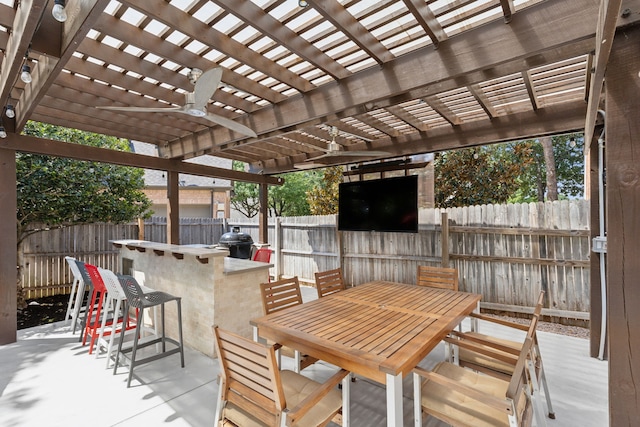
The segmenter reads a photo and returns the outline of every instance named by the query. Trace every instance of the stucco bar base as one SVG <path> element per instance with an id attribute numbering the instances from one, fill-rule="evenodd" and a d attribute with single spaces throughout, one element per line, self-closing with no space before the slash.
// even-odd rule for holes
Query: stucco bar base
<path id="1" fill-rule="evenodd" d="M 158 291 L 163 291 L 182 298 L 182 316 L 184 344 L 209 356 L 214 357 L 212 325 L 217 325 L 246 337 L 252 338 L 252 331 L 249 321 L 263 313 L 259 284 L 268 281 L 270 264 L 231 258 L 227 249 L 211 247 L 198 247 L 164 244 L 135 240 L 121 240 L 112 242 L 119 250 L 121 271 L 133 275 L 140 284 Z M 167 336 L 178 338 L 176 303 L 167 303 L 165 317 Z M 146 321 L 153 322 L 153 318 Z"/>

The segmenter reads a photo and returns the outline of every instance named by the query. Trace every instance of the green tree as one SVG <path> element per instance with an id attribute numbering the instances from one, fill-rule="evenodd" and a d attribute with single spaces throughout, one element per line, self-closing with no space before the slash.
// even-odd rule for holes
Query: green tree
<path id="1" fill-rule="evenodd" d="M 339 185 L 342 181 L 342 176 L 343 166 L 323 168 L 321 182 L 306 193 L 308 203 L 310 207 L 310 211 L 312 215 L 326 215 L 338 213 L 338 197 Z"/>
<path id="2" fill-rule="evenodd" d="M 269 187 L 269 206 L 272 216 L 302 216 L 311 214 L 311 210 L 307 199 L 306 192 L 311 188 L 319 184 L 321 177 L 320 171 L 301 171 L 282 175 L 285 181 L 282 186 L 273 186 Z"/>
<path id="3" fill-rule="evenodd" d="M 63 158 L 24 153 L 16 154 L 17 195 L 18 282 L 20 286 L 20 274 L 23 264 L 22 243 L 26 237 L 42 230 L 96 222 L 124 223 L 147 214 L 151 204 L 142 190 L 144 186 L 143 176 L 145 172 L 141 169 L 94 162 L 80 161 Z M 129 151 L 129 144 L 127 140 L 35 122 L 28 122 L 23 132 L 28 135 L 99 147 Z"/>
<path id="4" fill-rule="evenodd" d="M 257 184 L 235 181 L 233 187 L 233 195 L 231 198 L 231 203 L 234 208 L 248 218 L 252 218 L 258 214 L 260 209 L 259 198 L 259 187 Z M 233 161 L 232 166 L 233 170 L 244 171 L 245 169 L 245 162 Z"/>
<path id="5" fill-rule="evenodd" d="M 530 161 L 528 147 L 522 146 L 491 145 L 487 146 L 444 152 L 437 155 L 434 161 L 435 181 L 435 203 L 437 207 L 452 207 L 487 204 L 505 203 L 509 198 L 519 187 L 518 177 Z"/>
<path id="6" fill-rule="evenodd" d="M 582 197 L 584 193 L 584 138 L 582 133 L 576 133 L 556 136 L 552 137 L 553 155 L 555 163 L 558 199 L 577 197 Z M 526 140 L 510 144 L 514 146 L 521 146 L 530 152 L 531 160 L 524 169 L 522 174 L 518 178 L 518 190 L 510 197 L 509 201 L 514 203 L 527 202 L 545 201 L 548 192 L 547 187 L 547 169 L 542 145 L 537 140 Z"/>

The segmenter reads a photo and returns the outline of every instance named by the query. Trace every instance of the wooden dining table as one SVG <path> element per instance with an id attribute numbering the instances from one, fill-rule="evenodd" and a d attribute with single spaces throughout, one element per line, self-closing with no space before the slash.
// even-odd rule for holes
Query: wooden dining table
<path id="1" fill-rule="evenodd" d="M 255 319 L 251 321 L 260 337 L 273 341 L 362 376 L 386 385 L 387 426 L 403 426 L 402 379 L 451 331 L 478 306 L 482 295 L 383 281 L 372 281 L 328 296 Z"/>

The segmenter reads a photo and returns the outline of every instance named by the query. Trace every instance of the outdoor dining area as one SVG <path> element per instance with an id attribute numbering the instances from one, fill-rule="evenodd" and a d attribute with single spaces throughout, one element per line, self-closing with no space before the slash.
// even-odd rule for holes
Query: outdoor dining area
<path id="1" fill-rule="evenodd" d="M 45 422 L 49 425 L 80 425 L 91 416 L 93 425 L 219 425 L 298 425 L 405 426 L 475 425 L 598 426 L 607 422 L 606 363 L 587 357 L 587 340 L 537 331 L 544 296 L 542 292 L 528 326 L 478 314 L 479 295 L 458 291 L 456 269 L 419 266 L 416 285 L 377 281 L 347 288 L 340 268 L 317 273 L 315 286 L 300 286 L 298 277 L 264 282 L 253 288 L 262 300 L 262 316 L 253 313 L 251 338 L 210 324 L 210 342 L 216 358 L 182 344 L 181 316 L 177 341 L 165 335 L 164 303 L 180 303 L 181 298 L 138 285 L 137 280 L 67 257 L 75 278 L 76 294 L 70 296 L 68 321 L 22 331 L 17 343 L 0 348 L 0 359 L 11 366 L 3 370 L 0 424 L 8 426 L 32 425 Z M 116 397 L 113 406 L 97 415 L 94 404 Z M 88 287 L 91 296 L 83 309 L 79 297 Z M 163 307 L 160 312 L 145 316 L 144 308 Z M 133 347 L 128 363 L 123 355 Z"/>
<path id="2" fill-rule="evenodd" d="M 0 0 L 0 426 L 65 425 L 275 425 L 432 426 L 455 425 L 640 426 L 638 343 L 640 336 L 638 277 L 640 181 L 640 95 L 640 0 L 306 0 L 171 0 Z M 542 222 L 537 209 L 513 208 L 513 223 L 455 225 L 491 239 L 508 241 L 517 254 L 477 253 L 494 245 L 469 237 L 462 255 L 442 224 L 418 222 L 418 215 L 396 216 L 407 228 L 383 230 L 354 221 L 346 229 L 318 220 L 312 225 L 282 218 L 269 204 L 270 189 L 282 188 L 286 174 L 336 168 L 344 184 L 413 176 L 411 170 L 442 153 L 575 134 L 582 135 L 584 210 L 562 215 L 550 204 L 553 226 Z M 34 233 L 85 226 L 79 213 L 93 210 L 89 196 L 69 219 L 54 225 L 25 220 L 40 202 L 21 212 L 20 157 L 33 156 L 160 172 L 164 181 L 158 192 L 166 203 L 166 232 L 161 243 L 144 241 L 144 235 L 115 232 L 104 239 L 93 234 L 71 239 L 49 258 L 26 262 L 19 248 Z M 255 242 L 276 248 L 270 261 L 230 262 L 218 247 L 187 247 L 179 234 L 185 174 L 224 184 L 228 204 L 237 183 L 255 185 Z M 47 292 L 70 283 L 50 283 L 46 275 L 68 261 L 75 283 L 66 321 L 18 331 L 16 319 L 27 263 L 44 274 L 40 284 Z M 32 122 L 117 139 L 113 146 L 78 143 L 70 134 L 28 133 Z M 588 323 L 589 340 L 542 331 L 544 317 Z M 499 325 L 482 303 L 527 314 L 525 324 Z M 114 246 L 90 260 L 74 252 L 80 241 L 101 240 Z M 59 195 L 76 193 L 77 186 L 35 179 Z M 132 140 L 152 144 L 155 156 L 131 152 Z M 415 265 L 440 268 L 437 279 L 421 279 Z M 572 246 L 585 257 L 578 259 L 555 258 L 559 250 Z M 117 206 L 110 212 L 113 226 L 144 218 L 123 218 Z M 451 278 L 442 269 L 459 267 L 460 284 L 440 285 Z M 197 163 L 205 155 L 225 160 L 227 168 Z M 586 226 L 572 229 L 570 215 L 579 216 Z M 288 291 L 283 308 L 277 296 L 280 285 Z M 120 185 L 116 178 L 97 182 L 103 187 Z M 330 291 L 322 290 L 323 273 L 329 274 Z M 308 234 L 296 240 L 287 226 Z M 552 199 L 540 189 L 540 205 Z M 479 268 L 470 274 L 463 269 L 472 262 Z M 299 247 L 283 247 L 289 241 L 302 242 Z M 61 220 L 49 211 L 46 221 Z"/>

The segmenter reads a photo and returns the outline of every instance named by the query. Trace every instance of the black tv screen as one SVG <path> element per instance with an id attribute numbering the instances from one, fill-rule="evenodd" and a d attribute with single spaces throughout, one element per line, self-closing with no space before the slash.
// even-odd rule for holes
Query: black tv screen
<path id="1" fill-rule="evenodd" d="M 377 231 L 418 233 L 418 177 L 413 175 L 375 180 L 341 183 L 339 187 L 339 198 L 338 229 L 344 231 Z"/>

